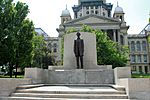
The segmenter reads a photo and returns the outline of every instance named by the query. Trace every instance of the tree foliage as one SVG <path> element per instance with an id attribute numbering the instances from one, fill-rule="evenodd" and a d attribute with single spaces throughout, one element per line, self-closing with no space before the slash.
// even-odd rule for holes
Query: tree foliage
<path id="1" fill-rule="evenodd" d="M 83 25 L 82 29 L 79 31 L 86 32 L 90 32 L 96 34 L 96 39 L 97 45 L 96 43 L 97 51 L 97 61 L 99 65 L 112 65 L 114 69 L 116 67 L 121 67 L 126 65 L 128 60 L 128 50 L 127 46 L 123 46 L 113 41 L 108 37 L 106 33 L 105 33 L 100 30 L 91 28 L 90 26 L 84 25 Z M 67 32 L 73 32 L 71 31 L 75 32 L 75 29 L 72 29 Z"/>
<path id="2" fill-rule="evenodd" d="M 12 71 L 14 67 L 20 67 L 29 66 L 31 65 L 32 55 L 33 44 L 32 43 L 32 39 L 35 32 L 34 31 L 34 26 L 32 22 L 28 19 L 26 19 L 27 15 L 29 12 L 28 6 L 24 3 L 21 2 L 13 3 L 13 0 L 0 0 L 0 39 L 0 48 L 1 46 L 0 53 L 0 64 L 3 65 L 8 64 L 6 65 L 9 65 L 10 78 L 12 75 Z"/>
<path id="3" fill-rule="evenodd" d="M 53 65 L 53 59 L 54 61 L 53 56 L 51 51 L 51 47 L 49 47 L 47 42 L 45 41 L 43 36 L 34 35 L 32 42 L 33 42 L 33 54 L 32 67 L 38 67 L 46 69 L 48 68 L 48 65 Z"/>

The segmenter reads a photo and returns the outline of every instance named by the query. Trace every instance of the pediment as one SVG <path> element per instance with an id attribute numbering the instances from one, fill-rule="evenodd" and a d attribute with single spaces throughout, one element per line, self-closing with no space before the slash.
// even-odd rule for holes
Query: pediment
<path id="1" fill-rule="evenodd" d="M 64 24 L 94 24 L 107 23 L 119 23 L 119 21 L 112 18 L 107 18 L 102 16 L 91 15 L 83 17 L 76 19 L 75 19 Z"/>

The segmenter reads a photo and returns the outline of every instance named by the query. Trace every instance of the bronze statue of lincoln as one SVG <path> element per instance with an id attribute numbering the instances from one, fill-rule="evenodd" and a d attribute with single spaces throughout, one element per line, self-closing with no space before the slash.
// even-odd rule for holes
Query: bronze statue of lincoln
<path id="1" fill-rule="evenodd" d="M 78 39 L 74 40 L 74 53 L 76 57 L 77 67 L 78 70 L 80 68 L 79 65 L 79 60 L 80 58 L 81 67 L 82 70 L 83 68 L 83 62 L 84 48 L 84 43 L 83 39 L 80 39 L 80 35 L 81 35 L 78 31 L 77 34 L 76 33 L 77 37 L 77 38 Z"/>

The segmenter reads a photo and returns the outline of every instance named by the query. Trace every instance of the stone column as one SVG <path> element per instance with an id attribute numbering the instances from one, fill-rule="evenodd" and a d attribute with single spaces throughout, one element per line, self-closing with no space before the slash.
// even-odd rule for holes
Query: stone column
<path id="1" fill-rule="evenodd" d="M 61 55 L 62 43 L 61 39 L 62 40 L 59 36 L 59 44 L 58 48 L 59 52 L 58 50 L 58 55 L 59 65 L 61 65 L 62 56 Z"/>
<path id="2" fill-rule="evenodd" d="M 84 12 L 85 12 L 83 5 L 82 7 L 82 16 L 84 16 Z"/>
<path id="3" fill-rule="evenodd" d="M 100 14 L 102 17 L 102 6 L 100 6 Z"/>
<path id="4" fill-rule="evenodd" d="M 120 30 L 118 30 L 118 42 L 120 45 L 121 40 L 120 42 Z"/>
<path id="5" fill-rule="evenodd" d="M 124 44 L 127 45 L 128 45 L 128 40 L 127 35 L 128 34 L 124 35 Z"/>
<path id="6" fill-rule="evenodd" d="M 113 39 L 115 43 L 116 41 L 116 32 L 117 31 L 113 30 Z"/>

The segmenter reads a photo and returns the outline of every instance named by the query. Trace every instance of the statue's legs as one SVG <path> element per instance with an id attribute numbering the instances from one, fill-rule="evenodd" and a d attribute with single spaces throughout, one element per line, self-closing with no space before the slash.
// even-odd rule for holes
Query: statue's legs
<path id="1" fill-rule="evenodd" d="M 77 69 L 79 69 L 79 56 L 76 57 L 77 65 Z"/>
<path id="2" fill-rule="evenodd" d="M 81 69 L 83 69 L 83 56 L 80 56 L 80 57 Z"/>

